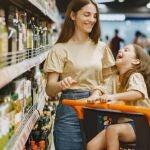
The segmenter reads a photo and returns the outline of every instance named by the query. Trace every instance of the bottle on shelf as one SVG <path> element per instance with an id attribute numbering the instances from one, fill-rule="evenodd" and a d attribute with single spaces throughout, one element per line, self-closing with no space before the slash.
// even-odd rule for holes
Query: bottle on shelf
<path id="1" fill-rule="evenodd" d="M 31 21 L 31 16 L 30 18 L 28 14 L 28 18 L 26 19 L 28 19 L 27 30 L 27 44 L 28 54 L 28 58 L 31 58 L 32 57 L 33 43 L 33 33 Z"/>
<path id="2" fill-rule="evenodd" d="M 38 143 L 40 150 L 45 150 L 45 141 L 43 140 L 39 141 Z"/>
<path id="3" fill-rule="evenodd" d="M 40 21 L 39 26 L 39 38 L 40 46 L 41 48 L 44 44 L 44 34 L 43 36 L 44 32 L 42 27 L 42 23 Z"/>
<path id="4" fill-rule="evenodd" d="M 27 13 L 25 11 L 21 10 L 19 12 L 19 19 L 21 24 L 22 24 L 23 38 L 23 47 L 25 51 L 27 48 Z"/>
<path id="5" fill-rule="evenodd" d="M 18 23 L 19 35 L 19 54 L 18 58 L 19 56 L 19 61 L 21 61 L 25 59 L 26 59 L 26 55 L 27 43 L 27 22 L 26 13 L 24 11 L 20 10 L 18 11 L 17 12 Z"/>
<path id="6" fill-rule="evenodd" d="M 22 21 L 20 17 L 20 14 L 18 9 L 16 9 L 16 20 L 18 31 L 18 51 L 23 51 L 24 47 L 23 46 L 23 30 Z"/>
<path id="7" fill-rule="evenodd" d="M 5 17 L 5 13 L 4 9 L 0 8 L 0 68 L 4 66 L 6 64 L 3 62 L 7 62 L 6 59 L 7 61 L 8 46 L 8 31 L 6 26 Z"/>
<path id="8" fill-rule="evenodd" d="M 37 35 L 38 37 L 37 32 L 37 27 L 35 19 L 35 17 L 31 17 L 31 25 L 33 33 L 33 48 L 37 48 L 37 38 L 38 40 Z"/>
<path id="9" fill-rule="evenodd" d="M 17 62 L 16 58 L 17 58 L 16 52 L 17 54 L 17 42 L 18 38 L 17 40 L 18 35 L 15 23 L 16 22 L 15 19 L 15 8 L 14 6 L 10 6 L 9 8 L 8 23 L 8 29 L 9 33 L 8 38 L 8 44 L 10 55 L 8 57 L 8 64 L 10 65 L 15 63 Z"/>
<path id="10" fill-rule="evenodd" d="M 31 24 L 33 35 L 33 49 L 32 53 L 33 57 L 37 55 L 38 53 L 37 49 L 39 45 L 38 43 L 39 41 L 38 42 L 39 36 L 39 32 L 36 19 L 34 18 L 36 17 L 31 17 Z"/>
<path id="11" fill-rule="evenodd" d="M 43 35 L 43 46 L 46 46 L 47 36 L 47 30 L 46 21 L 42 21 L 42 25 Z"/>

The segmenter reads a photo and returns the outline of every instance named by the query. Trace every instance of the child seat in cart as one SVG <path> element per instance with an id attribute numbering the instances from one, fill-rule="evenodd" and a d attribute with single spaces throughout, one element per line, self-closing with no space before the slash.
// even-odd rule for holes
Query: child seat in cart
<path id="1" fill-rule="evenodd" d="M 62 104 L 70 106 L 74 108 L 77 114 L 80 123 L 81 133 L 83 140 L 84 147 L 86 150 L 86 144 L 102 130 L 105 126 L 104 117 L 110 118 L 110 123 L 113 124 L 117 123 L 118 118 L 122 117 L 129 118 L 133 120 L 135 125 L 136 141 L 135 143 L 124 143 L 120 142 L 120 150 L 150 150 L 150 109 L 133 106 L 130 106 L 118 104 L 97 103 L 88 103 L 84 101 L 80 100 L 74 100 L 64 99 Z"/>

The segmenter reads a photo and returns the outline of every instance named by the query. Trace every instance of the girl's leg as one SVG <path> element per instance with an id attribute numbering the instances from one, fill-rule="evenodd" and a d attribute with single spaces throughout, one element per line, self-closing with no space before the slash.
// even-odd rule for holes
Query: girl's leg
<path id="1" fill-rule="evenodd" d="M 93 138 L 87 145 L 87 150 L 104 150 L 106 147 L 106 143 L 105 138 L 106 140 L 105 135 L 106 130 L 104 130 L 102 131 Z"/>
<path id="2" fill-rule="evenodd" d="M 133 128 L 131 125 L 132 124 L 126 123 L 122 124 L 117 124 L 108 126 L 106 130 L 106 140 L 107 150 L 119 150 L 119 141 L 126 142 L 134 142 L 136 140 L 136 136 Z"/>

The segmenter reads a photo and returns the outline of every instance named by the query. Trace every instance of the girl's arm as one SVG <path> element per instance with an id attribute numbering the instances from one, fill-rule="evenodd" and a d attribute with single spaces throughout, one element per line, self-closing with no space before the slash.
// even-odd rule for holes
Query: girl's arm
<path id="1" fill-rule="evenodd" d="M 144 98 L 144 96 L 141 92 L 134 90 L 130 91 L 128 91 L 126 92 L 113 94 L 107 95 L 108 94 L 100 96 L 99 100 L 102 102 L 113 101 L 127 101 L 125 102 L 129 101 L 127 102 L 132 101 L 139 100 Z"/>
<path id="2" fill-rule="evenodd" d="M 94 103 L 98 98 L 99 100 L 99 98 L 102 94 L 103 93 L 99 90 L 95 90 L 97 89 L 93 90 L 91 96 L 90 95 L 87 99 L 86 97 L 86 101 L 90 103 Z"/>

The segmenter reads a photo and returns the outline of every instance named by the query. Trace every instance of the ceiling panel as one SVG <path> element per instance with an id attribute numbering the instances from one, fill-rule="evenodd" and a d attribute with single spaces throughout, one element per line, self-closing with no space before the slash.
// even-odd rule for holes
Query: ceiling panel
<path id="1" fill-rule="evenodd" d="M 136 7 L 146 6 L 147 3 L 150 2 L 150 0 L 125 0 L 124 2 L 120 2 L 117 0 L 113 1 L 115 2 L 106 3 L 107 6 L 116 8 L 119 7 L 129 7 L 127 8 L 133 7 L 131 8 Z"/>
<path id="2" fill-rule="evenodd" d="M 110 2 L 104 3 L 102 4 L 106 4 L 107 8 L 107 11 L 103 13 L 127 13 L 129 12 L 130 13 L 134 12 L 135 13 L 147 13 L 147 15 L 150 15 L 150 9 L 146 8 L 146 4 L 150 2 L 150 0 L 124 0 L 124 2 L 120 3 L 119 0 L 114 0 L 114 2 Z M 71 1 L 69 0 L 56 0 L 56 3 L 60 12 L 63 13 L 65 12 L 69 2 Z M 100 2 L 105 1 L 103 0 L 94 0 Z M 103 12 L 103 11 L 102 9 L 101 12 L 102 14 Z"/>

